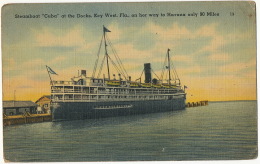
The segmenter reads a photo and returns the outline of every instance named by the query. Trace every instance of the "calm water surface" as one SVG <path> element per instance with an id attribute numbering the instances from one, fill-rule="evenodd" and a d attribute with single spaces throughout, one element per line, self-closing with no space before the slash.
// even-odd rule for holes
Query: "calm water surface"
<path id="1" fill-rule="evenodd" d="M 179 160 L 217 160 L 240 159 L 249 159 L 256 158 L 257 154 L 257 101 L 238 101 L 236 102 L 219 102 L 211 103 L 207 106 L 191 108 L 181 111 L 141 115 L 136 116 L 120 117 L 100 119 L 59 122 L 51 122 L 21 125 L 4 127 L 4 155 L 6 160 L 15 162 L 68 161 L 122 161 Z"/>

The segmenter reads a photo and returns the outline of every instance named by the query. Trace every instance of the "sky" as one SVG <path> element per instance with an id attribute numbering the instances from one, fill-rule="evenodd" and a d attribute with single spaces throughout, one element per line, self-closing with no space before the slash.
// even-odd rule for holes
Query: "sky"
<path id="1" fill-rule="evenodd" d="M 35 101 L 43 95 L 50 95 L 50 85 L 46 65 L 52 68 L 59 75 L 52 75 L 52 79 L 69 81 L 71 77 L 78 75 L 78 70 L 87 69 L 87 75 L 91 77 L 103 32 L 103 25 L 111 31 L 107 35 L 128 73 L 133 79 L 137 79 L 142 72 L 144 63 L 150 63 L 154 72 L 160 77 L 162 70 L 165 56 L 169 47 L 172 62 L 177 72 L 183 86 L 187 86 L 187 101 L 207 100 L 212 101 L 247 100 L 256 100 L 256 33 L 255 4 L 251 2 L 161 2 L 157 3 L 89 3 L 67 4 L 15 4 L 7 5 L 2 8 L 2 56 L 3 100 L 13 100 L 15 95 L 15 100 L 30 100 Z M 15 15 L 40 15 L 40 18 L 15 18 Z M 58 14 L 57 18 L 45 18 L 43 14 L 53 15 Z M 105 17 L 104 13 L 117 14 L 118 17 Z M 77 14 L 93 16 L 90 18 L 77 18 Z M 186 16 L 167 16 L 167 13 L 176 14 L 185 14 Z M 207 12 L 215 12 L 217 16 L 207 16 Z M 104 55 L 104 47 L 101 47 L 100 60 Z M 149 17 L 150 14 L 159 14 L 159 17 Z M 120 17 L 120 13 L 126 14 L 130 17 Z M 108 53 L 113 57 L 112 49 L 108 49 Z M 200 16 L 200 12 L 205 12 L 206 16 Z M 197 16 L 187 16 L 196 12 Z M 94 18 L 94 14 L 104 16 Z M 139 14 L 149 14 L 143 18 Z M 69 19 L 68 14 L 76 16 Z M 111 73 L 117 74 L 112 68 Z M 137 17 L 131 16 L 137 13 Z"/>

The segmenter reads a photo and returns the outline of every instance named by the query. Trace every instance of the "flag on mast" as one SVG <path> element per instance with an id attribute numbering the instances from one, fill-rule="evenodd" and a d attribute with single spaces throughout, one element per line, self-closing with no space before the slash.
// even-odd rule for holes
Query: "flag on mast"
<path id="1" fill-rule="evenodd" d="M 112 31 L 108 30 L 104 25 L 103 27 L 103 31 L 106 32 L 110 32 Z"/>
<path id="2" fill-rule="evenodd" d="M 50 67 L 46 65 L 46 67 L 49 73 L 52 74 L 59 75 L 54 71 L 50 68 Z"/>

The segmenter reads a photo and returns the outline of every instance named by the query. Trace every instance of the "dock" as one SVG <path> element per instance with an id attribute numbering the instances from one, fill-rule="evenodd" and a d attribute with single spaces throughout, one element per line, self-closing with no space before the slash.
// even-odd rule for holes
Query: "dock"
<path id="1" fill-rule="evenodd" d="M 44 122 L 48 122 L 52 121 L 52 115 L 50 114 L 31 114 L 28 112 L 27 112 L 22 115 L 17 115 L 9 116 L 3 115 L 3 124 L 4 126 L 13 125 L 22 124 L 35 123 Z"/>
<path id="2" fill-rule="evenodd" d="M 187 108 L 192 107 L 205 106 L 209 105 L 208 104 L 208 100 L 204 100 L 202 101 L 192 102 L 188 102 L 186 105 Z"/>
<path id="3" fill-rule="evenodd" d="M 8 116 L 4 114 L 3 117 L 3 125 L 5 126 L 14 125 L 23 124 L 34 123 L 47 122 L 51 122 L 52 120 L 52 115 L 47 113 L 43 114 L 31 114 L 28 112 L 26 112 L 22 115 L 16 115 Z M 186 105 L 187 108 L 191 107 L 206 106 L 208 105 L 208 100 L 204 100 L 202 101 L 192 102 L 188 102 Z"/>

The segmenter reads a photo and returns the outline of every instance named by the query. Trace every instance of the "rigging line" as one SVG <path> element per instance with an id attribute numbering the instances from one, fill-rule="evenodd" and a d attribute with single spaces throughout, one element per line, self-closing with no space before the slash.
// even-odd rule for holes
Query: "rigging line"
<path id="1" fill-rule="evenodd" d="M 97 55 L 98 56 L 95 62 L 94 71 L 93 69 L 92 78 L 96 77 L 95 76 L 97 67 L 99 59 L 101 47 L 102 47 L 103 40 L 103 36 L 102 35 L 100 44 Z"/>
<path id="2" fill-rule="evenodd" d="M 123 75 L 121 71 L 114 62 L 111 58 L 112 57 L 108 56 L 111 62 L 117 71 L 119 73 L 124 76 L 124 77 L 126 80 L 126 76 L 124 74 Z"/>
<path id="3" fill-rule="evenodd" d="M 159 81 L 160 79 L 157 75 L 153 70 L 154 69 L 151 69 L 154 74 L 155 74 L 158 79 Z"/>
<path id="4" fill-rule="evenodd" d="M 165 69 L 166 64 L 167 60 L 167 52 L 166 55 L 163 65 L 161 77 L 162 81 L 163 81 L 163 80 Z M 166 76 L 167 76 L 167 75 L 166 74 Z"/>
<path id="5" fill-rule="evenodd" d="M 174 69 L 174 70 L 177 76 L 177 79 L 179 82 L 180 85 L 180 79 L 177 72 L 175 68 Z M 173 65 L 173 67 L 174 67 L 174 66 Z"/>
<path id="6" fill-rule="evenodd" d="M 170 65 L 172 68 L 173 69 L 168 71 L 172 71 L 173 74 L 171 75 L 170 80 L 172 78 L 173 81 L 174 79 L 175 83 L 178 76 L 177 75 L 176 77 L 177 73 L 173 64 L 172 60 L 170 60 Z M 170 57 L 170 59 L 171 59 L 171 58 Z"/>
<path id="7" fill-rule="evenodd" d="M 139 78 L 140 79 L 144 72 L 144 68 Z"/>
<path id="8" fill-rule="evenodd" d="M 171 59 L 171 64 L 173 68 L 173 72 L 175 76 L 175 81 L 178 80 L 179 80 L 180 83 L 180 80 L 177 72 L 174 65 L 172 60 Z"/>
<path id="9" fill-rule="evenodd" d="M 101 47 L 103 42 L 103 36 L 102 36 L 100 44 L 97 55 L 98 56 L 96 60 L 95 65 L 92 76 L 94 79 L 95 76 L 98 63 L 100 54 Z"/>
<path id="10" fill-rule="evenodd" d="M 126 76 L 128 77 L 128 74 L 121 60 L 118 56 L 117 53 L 115 53 L 116 58 L 117 58 L 120 67 Z M 116 51 L 115 51 L 116 52 Z"/>
<path id="11" fill-rule="evenodd" d="M 112 63 L 113 62 L 114 66 L 118 69 L 117 71 L 119 71 L 119 73 L 121 73 L 124 77 L 126 77 L 126 75 L 119 63 L 118 63 L 118 60 L 116 60 L 117 61 L 117 64 L 112 60 L 112 58 L 110 58 Z M 118 64 L 118 65 L 117 64 Z"/>
<path id="12" fill-rule="evenodd" d="M 116 58 L 118 64 L 124 73 L 128 76 L 128 74 L 125 68 L 124 67 L 124 66 L 116 51 L 115 48 L 114 48 L 112 43 L 109 38 L 107 38 L 109 43 Z"/>
<path id="13" fill-rule="evenodd" d="M 101 65 L 99 69 L 99 72 L 97 77 L 98 79 L 100 75 L 103 67 L 103 65 L 106 57 L 105 54 L 102 60 Z"/>
<path id="14" fill-rule="evenodd" d="M 109 59 L 115 68 L 117 72 L 117 73 L 121 73 L 122 74 L 121 70 L 120 70 L 110 56 L 109 55 Z"/>
<path id="15" fill-rule="evenodd" d="M 108 39 L 109 43 L 116 58 L 118 64 L 122 70 L 123 72 L 124 70 L 126 74 L 127 76 L 127 74 L 126 70 L 125 70 L 122 62 L 117 53 L 117 52 L 113 46 L 113 45 L 109 38 Z"/>
<path id="16" fill-rule="evenodd" d="M 119 67 L 119 69 L 122 75 L 126 77 L 127 73 L 124 69 L 122 62 L 120 64 L 120 59 L 117 54 L 114 48 L 113 47 L 111 42 L 109 41 L 111 40 L 108 40 L 113 52 L 116 59 L 116 61 Z"/>
<path id="17" fill-rule="evenodd" d="M 172 71 L 172 77 L 171 75 L 172 80 L 175 80 L 175 82 L 177 78 L 176 74 L 172 61 L 170 62 L 171 66 L 172 69 L 169 71 Z"/>
<path id="18" fill-rule="evenodd" d="M 111 45 L 111 43 L 109 39 L 110 38 L 107 38 L 108 44 L 109 44 L 114 55 L 115 57 L 115 53 Z M 115 68 L 115 64 L 111 57 L 109 56 L 110 57 L 110 61 L 114 63 L 112 63 L 114 66 Z M 119 68 L 116 68 L 117 72 Z M 119 63 L 118 65 L 120 66 Z M 117 60 L 117 59 L 116 58 L 116 60 Z M 118 64 L 118 61 L 117 62 Z M 120 72 L 121 74 L 121 71 Z"/>
<path id="19" fill-rule="evenodd" d="M 177 72 L 172 62 L 173 71 L 175 75 L 175 82 L 176 84 L 177 80 L 180 85 L 180 80 Z"/>
<path id="20" fill-rule="evenodd" d="M 176 79 L 179 79 L 178 73 L 177 72 L 172 62 L 171 62 L 173 69 L 173 71 L 176 77 Z"/>

